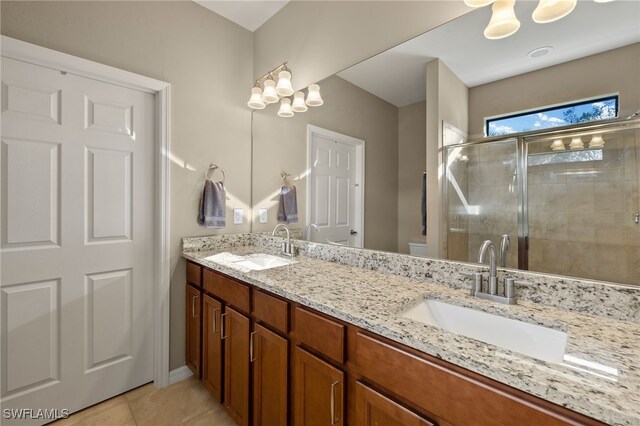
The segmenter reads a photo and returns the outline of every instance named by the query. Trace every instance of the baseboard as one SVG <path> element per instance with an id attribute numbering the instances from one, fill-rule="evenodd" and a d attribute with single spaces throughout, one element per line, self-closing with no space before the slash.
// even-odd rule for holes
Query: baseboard
<path id="1" fill-rule="evenodd" d="M 183 366 L 178 368 L 170 371 L 169 376 L 169 383 L 170 385 L 178 382 L 188 378 L 189 377 L 193 375 L 192 371 L 185 365 Z"/>

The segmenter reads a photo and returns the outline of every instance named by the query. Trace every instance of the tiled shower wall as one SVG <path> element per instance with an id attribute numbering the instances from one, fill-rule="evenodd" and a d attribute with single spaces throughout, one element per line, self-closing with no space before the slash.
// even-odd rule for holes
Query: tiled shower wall
<path id="1" fill-rule="evenodd" d="M 597 161 L 531 166 L 528 172 L 529 228 L 529 270 L 630 284 L 640 284 L 640 225 L 634 223 L 634 214 L 640 212 L 638 165 L 640 161 L 640 130 L 632 130 L 613 134 L 604 134 L 603 159 Z M 538 143 L 548 149 L 549 140 Z M 585 146 L 590 137 L 584 137 Z"/>

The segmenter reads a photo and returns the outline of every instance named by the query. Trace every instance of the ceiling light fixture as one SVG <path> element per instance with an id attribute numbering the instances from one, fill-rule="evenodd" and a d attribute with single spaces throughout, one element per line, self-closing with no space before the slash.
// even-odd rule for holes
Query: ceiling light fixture
<path id="1" fill-rule="evenodd" d="M 292 75 L 285 62 L 266 73 L 257 79 L 251 91 L 251 96 L 247 104 L 251 109 L 264 109 L 267 104 L 280 103 L 280 107 L 277 114 L 281 117 L 292 117 L 296 113 L 308 111 L 308 106 L 319 106 L 324 103 L 320 95 L 320 87 L 316 84 L 309 85 L 306 103 L 304 92 L 294 90 L 291 79 Z M 274 74 L 278 76 L 277 85 L 274 78 Z"/>
<path id="2" fill-rule="evenodd" d="M 514 10 L 515 0 L 464 0 L 464 3 L 468 6 L 476 8 L 486 6 L 493 3 L 492 10 L 493 12 L 489 23 L 484 32 L 485 37 L 489 39 L 499 39 L 507 37 L 515 33 L 520 28 L 520 23 L 517 18 Z M 558 20 L 566 16 L 573 11 L 577 4 L 577 0 L 540 0 L 532 15 L 533 21 L 540 24 L 550 23 Z M 608 3 L 615 0 L 593 0 L 598 3 Z"/>
<path id="3" fill-rule="evenodd" d="M 556 21 L 566 16 L 573 11 L 577 4 L 577 0 L 540 0 L 538 5 L 532 15 L 533 21 L 540 24 L 549 23 Z"/>
<path id="4" fill-rule="evenodd" d="M 496 0 L 493 4 L 492 9 L 493 13 L 490 21 L 484 32 L 485 37 L 489 39 L 501 39 L 509 36 L 515 33 L 520 27 L 520 22 L 517 18 L 514 10 L 515 0 Z"/>

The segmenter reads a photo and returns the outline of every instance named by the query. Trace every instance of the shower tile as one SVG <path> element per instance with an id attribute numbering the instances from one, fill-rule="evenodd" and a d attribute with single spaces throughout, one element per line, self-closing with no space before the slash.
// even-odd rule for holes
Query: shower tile
<path id="1" fill-rule="evenodd" d="M 597 227 L 595 230 L 595 242 L 599 244 L 624 244 L 625 240 L 624 226 L 614 226 L 612 227 Z"/>
<path id="2" fill-rule="evenodd" d="M 624 201 L 624 190 L 618 182 L 596 182 L 594 185 L 594 210 L 600 212 L 617 212 L 624 211 L 625 202 Z"/>
<path id="3" fill-rule="evenodd" d="M 632 284 L 640 285 L 640 247 L 626 247 L 627 269 L 627 283 Z"/>
<path id="4" fill-rule="evenodd" d="M 594 184 L 591 182 L 580 182 L 578 183 L 568 183 L 567 186 L 565 201 L 567 206 L 567 211 L 572 212 L 594 212 Z"/>
<path id="5" fill-rule="evenodd" d="M 595 242 L 596 234 L 593 224 L 593 217 L 591 213 L 579 212 L 568 214 L 567 221 L 567 230 L 566 228 L 567 241 L 588 242 L 592 243 Z"/>
<path id="6" fill-rule="evenodd" d="M 620 245 L 595 245 L 595 253 L 594 261 L 595 267 L 593 278 L 613 282 L 627 282 L 627 259 L 625 247 Z"/>

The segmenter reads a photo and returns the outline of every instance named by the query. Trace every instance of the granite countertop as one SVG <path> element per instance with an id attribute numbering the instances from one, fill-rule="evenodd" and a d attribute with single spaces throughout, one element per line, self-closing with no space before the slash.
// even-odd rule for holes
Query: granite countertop
<path id="1" fill-rule="evenodd" d="M 296 257 L 294 264 L 262 271 L 238 270 L 205 258 L 223 252 L 242 255 L 254 253 L 278 253 L 266 247 L 242 246 L 208 251 L 183 252 L 183 257 L 344 321 L 467 369 L 609 424 L 640 425 L 640 327 L 633 323 L 573 312 L 526 301 L 514 306 L 501 305 L 471 297 L 467 291 L 424 281 L 334 263 L 307 257 Z M 427 297 L 563 331 L 568 334 L 565 358 L 570 357 L 571 363 L 553 364 L 398 316 L 406 309 Z"/>

